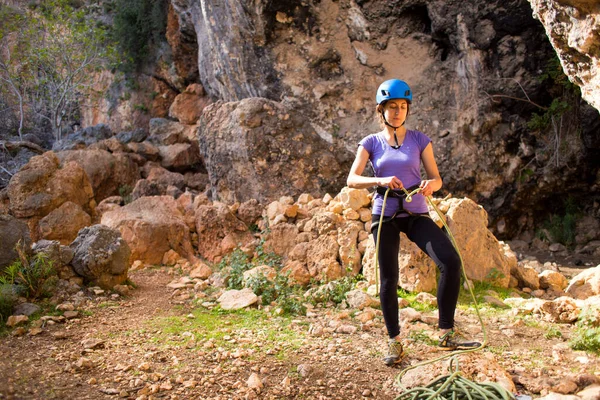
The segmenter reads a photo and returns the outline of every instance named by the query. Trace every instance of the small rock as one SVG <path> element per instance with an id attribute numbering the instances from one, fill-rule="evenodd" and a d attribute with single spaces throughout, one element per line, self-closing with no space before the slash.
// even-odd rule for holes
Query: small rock
<path id="1" fill-rule="evenodd" d="M 114 285 L 113 289 L 115 292 L 122 296 L 126 296 L 128 295 L 130 290 L 129 287 L 130 286 L 118 284 L 120 285 Z"/>
<path id="2" fill-rule="evenodd" d="M 69 319 L 73 319 L 78 317 L 79 313 L 78 311 L 65 311 L 63 315 L 64 315 L 65 318 Z"/>
<path id="3" fill-rule="evenodd" d="M 357 329 L 357 327 L 352 325 L 339 325 L 335 330 L 335 332 L 345 334 L 352 334 L 356 333 Z"/>
<path id="4" fill-rule="evenodd" d="M 93 363 L 91 360 L 84 357 L 80 357 L 75 364 L 76 368 L 79 369 L 89 369 L 93 367 Z"/>
<path id="5" fill-rule="evenodd" d="M 147 362 L 143 362 L 145 363 L 139 364 L 137 368 L 142 371 L 150 371 L 151 367 L 149 363 Z"/>
<path id="6" fill-rule="evenodd" d="M 59 311 L 73 311 L 75 310 L 75 306 L 71 303 L 61 303 L 55 308 Z"/>
<path id="7" fill-rule="evenodd" d="M 301 364 L 297 366 L 297 371 L 302 377 L 306 377 L 311 373 L 313 369 L 310 365 L 306 364 Z"/>
<path id="8" fill-rule="evenodd" d="M 44 331 L 39 327 L 34 327 L 29 330 L 29 335 L 32 336 L 36 336 L 42 333 Z"/>
<path id="9" fill-rule="evenodd" d="M 12 327 L 28 322 L 29 320 L 28 316 L 24 315 L 13 315 L 9 316 L 6 322 L 6 326 L 11 327 Z"/>
<path id="10" fill-rule="evenodd" d="M 30 316 L 35 313 L 40 311 L 41 307 L 35 304 L 31 303 L 21 303 L 16 306 L 14 310 L 14 315 L 23 315 Z"/>
<path id="11" fill-rule="evenodd" d="M 259 390 L 263 388 L 264 386 L 260 378 L 257 373 L 252 373 L 248 379 L 247 382 L 248 387 L 250 388 Z"/>
<path id="12" fill-rule="evenodd" d="M 86 349 L 92 349 L 103 348 L 105 343 L 103 340 L 92 338 L 88 339 L 84 339 L 81 343 L 85 350 Z"/>

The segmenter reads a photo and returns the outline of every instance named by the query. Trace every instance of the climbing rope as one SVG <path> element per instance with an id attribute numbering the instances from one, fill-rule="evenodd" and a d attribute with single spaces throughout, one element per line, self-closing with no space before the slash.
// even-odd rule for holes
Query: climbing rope
<path id="1" fill-rule="evenodd" d="M 462 274 L 474 303 L 475 309 L 483 334 L 483 341 L 479 347 L 451 352 L 439 357 L 407 367 L 396 376 L 396 383 L 402 388 L 401 379 L 408 371 L 449 358 L 451 358 L 449 369 L 451 374 L 436 379 L 425 387 L 416 387 L 410 390 L 406 390 L 395 400 L 402 400 L 406 399 L 417 400 L 425 399 L 430 400 L 446 399 L 493 400 L 503 400 L 514 399 L 514 396 L 501 386 L 495 383 L 478 384 L 461 377 L 458 368 L 457 355 L 478 351 L 485 347 L 488 339 L 486 329 L 479 311 L 479 306 L 465 271 L 462 256 L 455 239 L 445 220 L 444 216 L 432 200 L 430 195 L 426 197 L 430 206 L 434 209 L 441 221 L 453 245 L 459 256 Z M 379 244 L 381 229 L 378 229 L 375 256 L 376 295 L 379 293 L 378 264 Z M 382 227 L 385 208 L 390 188 L 385 191 L 379 223 Z M 402 189 L 406 195 L 405 201 L 411 203 L 412 196 L 422 191 L 420 187 L 409 193 L 404 187 Z M 457 365 L 454 369 L 453 364 Z"/>
<path id="2" fill-rule="evenodd" d="M 436 379 L 424 387 L 416 387 L 410 390 L 404 391 L 396 400 L 444 400 L 450 399 L 455 400 L 469 399 L 470 400 L 513 400 L 514 396 L 499 384 L 492 382 L 488 382 L 480 384 L 469 380 L 461 376 L 458 368 L 458 360 L 456 356 L 452 356 L 449 368 L 450 374 Z M 454 362 L 457 366 L 453 369 Z"/>

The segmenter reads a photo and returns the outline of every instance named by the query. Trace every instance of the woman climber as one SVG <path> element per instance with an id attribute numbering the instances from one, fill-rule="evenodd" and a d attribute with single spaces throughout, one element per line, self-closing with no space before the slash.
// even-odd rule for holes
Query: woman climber
<path id="1" fill-rule="evenodd" d="M 389 341 L 384 359 L 385 364 L 392 365 L 401 361 L 406 354 L 400 338 L 397 291 L 399 276 L 398 254 L 400 247 L 400 232 L 402 232 L 433 260 L 440 271 L 437 294 L 440 336 L 438 347 L 444 350 L 479 347 L 481 343 L 466 341 L 455 328 L 454 318 L 460 285 L 460 259 L 449 238 L 428 215 L 426 198 L 442 187 L 442 182 L 435 159 L 430 138 L 420 131 L 406 129 L 405 124 L 413 97 L 411 89 L 404 81 L 393 79 L 382 83 L 377 90 L 376 99 L 377 105 L 376 110 L 382 130 L 364 137 L 359 143 L 358 150 L 347 180 L 347 185 L 352 188 L 366 188 L 377 186 L 372 213 L 372 232 L 375 239 L 380 228 L 378 261 L 381 280 L 380 300 L 385 323 L 389 337 Z M 372 165 L 375 177 L 361 176 L 369 160 Z M 406 201 L 403 187 L 409 192 L 419 188 L 419 193 L 413 195 L 411 203 Z M 384 222 L 379 226 L 384 196 L 390 188 L 384 210 Z M 428 179 L 422 180 L 420 170 L 422 161 Z"/>

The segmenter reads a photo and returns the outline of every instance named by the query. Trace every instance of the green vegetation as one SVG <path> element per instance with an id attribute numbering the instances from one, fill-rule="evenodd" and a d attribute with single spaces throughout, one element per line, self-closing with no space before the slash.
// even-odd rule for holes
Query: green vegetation
<path id="1" fill-rule="evenodd" d="M 119 194 L 123 199 L 123 203 L 127 204 L 131 203 L 132 199 L 132 195 L 133 189 L 130 185 L 125 184 L 125 185 L 120 186 L 118 190 Z"/>
<path id="2" fill-rule="evenodd" d="M 567 247 L 571 247 L 575 244 L 576 228 L 577 221 L 579 220 L 581 213 L 577 204 L 574 198 L 569 197 L 565 203 L 563 215 L 553 214 L 544 222 L 543 229 L 537 232 L 537 235 L 540 239 L 548 241 L 561 243 Z"/>
<path id="3" fill-rule="evenodd" d="M 166 30 L 167 14 L 167 8 L 168 2 L 164 0 L 152 1 L 154 0 L 115 0 L 114 5 L 115 15 L 112 35 L 117 45 L 119 50 L 126 59 L 126 62 L 122 65 L 122 69 L 126 72 L 132 72 L 139 69 L 151 53 L 152 46 L 158 43 L 164 35 Z"/>
<path id="4" fill-rule="evenodd" d="M 576 329 L 570 343 L 571 348 L 575 350 L 581 350 L 598 354 L 600 354 L 600 308 L 596 307 L 589 307 L 582 312 L 576 325 Z"/>
<path id="5" fill-rule="evenodd" d="M 438 342 L 438 341 L 432 338 L 428 335 L 426 331 L 422 330 L 418 331 L 411 330 L 408 337 L 413 340 L 426 344 L 430 346 L 437 346 Z"/>
<path id="6" fill-rule="evenodd" d="M 48 0 L 38 4 L 31 3 L 26 7 L 8 6 L 0 5 L 0 92 L 19 120 L 18 134 L 21 136 L 24 130 L 37 128 L 41 125 L 51 127 L 56 139 L 61 140 L 65 124 L 79 119 L 79 100 L 97 95 L 90 88 L 96 72 L 114 55 L 113 48 L 108 41 L 107 28 L 91 18 L 86 8 L 67 0 Z"/>
<path id="7" fill-rule="evenodd" d="M 252 264 L 250 257 L 241 250 L 236 248 L 234 251 L 224 257 L 218 265 L 218 268 L 223 271 L 226 270 L 228 273 L 228 287 L 231 289 L 243 289 L 243 273 L 257 266 L 253 262 Z"/>
<path id="8" fill-rule="evenodd" d="M 313 288 L 307 292 L 306 299 L 313 305 L 323 304 L 325 305 L 329 303 L 340 304 L 346 299 L 346 293 L 354 288 L 356 279 L 350 276 L 346 276 L 318 287 Z"/>
<path id="9" fill-rule="evenodd" d="M 50 296 L 57 281 L 57 277 L 51 261 L 49 261 L 46 255 L 42 253 L 37 253 L 30 261 L 23 257 L 6 268 L 2 276 L 0 276 L 0 285 L 11 285 L 17 294 L 30 299 L 37 299 Z"/>
<path id="10" fill-rule="evenodd" d="M 544 337 L 547 339 L 558 338 L 562 338 L 562 333 L 556 326 L 552 325 L 548 327 L 548 328 L 544 334 Z"/>
<path id="11" fill-rule="evenodd" d="M 569 99 L 571 94 L 575 94 L 580 97 L 579 89 L 576 85 L 572 84 L 564 73 L 558 57 L 553 57 L 547 64 L 545 71 L 537 78 L 548 87 L 552 88 L 553 99 L 549 106 L 544 108 L 544 113 L 540 114 L 534 113 L 528 124 L 529 129 L 534 130 L 545 130 L 551 127 L 552 123 L 561 117 L 564 113 L 572 108 Z"/>
<path id="12" fill-rule="evenodd" d="M 215 347 L 221 347 L 227 350 L 244 349 L 253 349 L 261 353 L 271 350 L 281 352 L 283 347 L 290 349 L 299 349 L 304 334 L 291 329 L 291 319 L 287 317 L 274 317 L 259 310 L 250 309 L 227 311 L 217 307 L 211 310 L 197 309 L 193 311 L 193 318 L 181 316 L 173 317 L 162 317 L 149 321 L 149 328 L 157 332 L 153 337 L 154 342 L 161 345 L 183 347 L 187 345 L 185 337 L 193 338 L 197 342 L 212 342 Z M 242 343 L 236 339 L 249 333 L 253 338 L 259 339 Z M 185 331 L 191 333 L 185 335 Z"/>
<path id="13" fill-rule="evenodd" d="M 241 249 L 236 249 L 228 255 L 219 263 L 218 268 L 228 274 L 228 287 L 231 289 L 241 289 L 244 287 L 250 287 L 256 295 L 262 296 L 262 305 L 273 304 L 280 308 L 283 313 L 293 315 L 304 314 L 306 310 L 302 303 L 301 288 L 290 284 L 288 276 L 280 274 L 281 266 L 281 257 L 273 253 L 264 250 L 264 244 L 262 241 L 257 249 L 253 258 L 247 255 Z M 244 284 L 243 273 L 260 265 L 268 265 L 274 268 L 277 273 L 276 277 L 272 280 L 267 279 L 263 274 L 257 274 L 251 278 Z"/>
<path id="14" fill-rule="evenodd" d="M 487 281 L 472 281 L 472 288 L 474 296 L 477 300 L 478 304 L 484 301 L 483 298 L 488 295 L 493 295 L 502 300 L 513 297 L 514 290 L 512 289 L 496 286 L 493 282 Z M 464 304 L 470 306 L 474 305 L 473 299 L 470 291 L 461 286 L 461 289 L 459 295 L 459 304 Z M 502 273 L 492 270 L 489 275 L 490 276 L 500 277 Z"/>
<path id="15" fill-rule="evenodd" d="M 135 110 L 139 111 L 145 114 L 148 113 L 149 110 L 147 106 L 143 104 L 136 104 L 133 106 L 134 110 Z"/>
<path id="16" fill-rule="evenodd" d="M 285 314 L 296 315 L 304 314 L 306 310 L 304 303 L 309 303 L 313 305 L 334 303 L 332 304 L 341 304 L 346 298 L 346 293 L 354 288 L 356 281 L 360 280 L 362 276 L 353 277 L 347 276 L 320 286 L 314 280 L 311 284 L 312 288 L 305 293 L 302 287 L 291 283 L 288 275 L 281 273 L 282 266 L 281 257 L 264 249 L 264 242 L 261 242 L 252 257 L 246 254 L 240 249 L 236 249 L 222 259 L 217 268 L 227 274 L 227 286 L 231 289 L 241 289 L 248 286 L 256 295 L 261 296 L 262 304 L 277 307 Z M 271 279 L 259 273 L 252 276 L 244 282 L 243 274 L 247 271 L 262 265 L 272 266 L 276 273 L 275 277 Z"/>
<path id="17" fill-rule="evenodd" d="M 54 289 L 58 278 L 52 265 L 45 254 L 41 253 L 37 254 L 29 260 L 18 243 L 17 248 L 20 259 L 14 262 L 4 270 L 0 276 L 0 322 L 3 322 L 11 315 L 18 296 L 22 296 L 29 299 L 40 299 L 50 296 Z"/>

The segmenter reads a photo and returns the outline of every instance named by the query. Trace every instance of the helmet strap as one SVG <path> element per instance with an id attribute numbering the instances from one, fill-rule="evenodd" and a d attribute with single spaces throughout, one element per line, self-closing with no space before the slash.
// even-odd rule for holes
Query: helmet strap
<path id="1" fill-rule="evenodd" d="M 394 149 L 399 149 L 402 145 L 403 144 L 399 144 L 396 133 L 396 130 L 402 126 L 403 126 L 406 121 L 402 121 L 404 122 L 399 126 L 397 126 L 397 127 L 390 124 L 385 117 L 385 115 L 382 110 L 382 112 L 381 112 L 385 125 L 386 125 L 394 129 L 394 138 L 396 145 L 394 146 L 395 145 L 390 146 Z"/>

